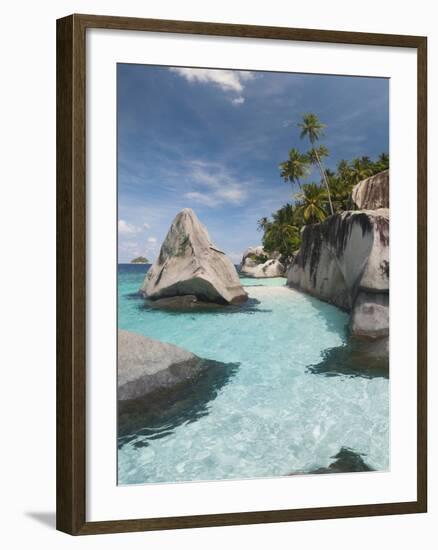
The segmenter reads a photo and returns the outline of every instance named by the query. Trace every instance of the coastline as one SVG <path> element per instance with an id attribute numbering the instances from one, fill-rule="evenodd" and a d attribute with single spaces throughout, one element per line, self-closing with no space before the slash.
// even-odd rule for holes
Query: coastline
<path id="1" fill-rule="evenodd" d="M 119 291 L 119 326 L 186 349 L 208 360 L 239 364 L 232 377 L 223 379 L 220 387 L 204 380 L 199 388 L 195 383 L 174 407 L 165 406 L 169 414 L 143 418 L 131 435 L 127 435 L 124 415 L 124 436 L 119 442 L 119 480 L 121 484 L 148 483 L 283 476 L 296 472 L 316 472 L 329 467 L 342 446 L 368 456 L 364 460 L 374 470 L 386 470 L 389 464 L 388 381 L 385 377 L 368 377 L 363 372 L 347 373 L 308 369 L 324 361 L 324 350 L 345 349 L 348 340 L 344 331 L 349 317 L 338 308 L 286 286 L 284 277 L 276 281 L 281 285 L 273 286 L 274 280 L 240 279 L 249 295 L 248 302 L 242 306 L 196 314 L 144 309 L 144 300 L 136 294 L 145 270 L 127 268 L 132 273 L 122 276 Z M 356 394 L 359 404 L 364 395 L 370 400 L 359 417 L 348 405 Z M 361 437 L 377 423 L 382 431 L 371 441 Z"/>

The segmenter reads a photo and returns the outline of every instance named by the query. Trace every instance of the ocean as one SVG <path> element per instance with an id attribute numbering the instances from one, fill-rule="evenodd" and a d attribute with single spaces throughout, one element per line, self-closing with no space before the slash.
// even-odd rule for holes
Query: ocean
<path id="1" fill-rule="evenodd" d="M 177 313 L 148 308 L 138 293 L 149 265 L 119 264 L 118 269 L 118 324 L 120 328 L 183 347 L 201 357 L 226 363 L 220 383 L 195 388 L 180 407 L 167 410 L 157 417 L 140 419 L 133 431 L 118 435 L 118 484 L 133 484 L 270 477 L 309 472 L 328 467 L 341 449 L 346 448 L 362 456 L 364 462 L 373 470 L 387 470 L 389 466 L 389 379 L 379 370 L 364 372 L 345 369 L 321 368 L 334 352 L 348 350 L 347 326 L 348 315 L 336 307 L 286 287 L 284 279 L 240 279 L 250 298 L 242 307 L 212 311 Z"/>

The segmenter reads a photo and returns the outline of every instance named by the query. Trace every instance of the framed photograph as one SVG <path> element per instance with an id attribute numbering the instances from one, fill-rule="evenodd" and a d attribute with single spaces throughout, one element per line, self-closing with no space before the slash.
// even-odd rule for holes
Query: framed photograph
<path id="1" fill-rule="evenodd" d="M 72 15 L 57 21 L 57 528 L 73 535 L 426 512 L 427 507 L 426 380 L 427 45 L 425 37 L 83 15 Z"/>

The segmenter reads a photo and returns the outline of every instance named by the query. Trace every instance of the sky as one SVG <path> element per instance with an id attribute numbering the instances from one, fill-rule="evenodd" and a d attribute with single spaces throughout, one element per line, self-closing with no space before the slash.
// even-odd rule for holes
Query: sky
<path id="1" fill-rule="evenodd" d="M 327 168 L 334 169 L 341 159 L 350 160 L 359 156 L 377 157 L 380 153 L 389 151 L 389 80 L 380 78 L 166 67 L 128 64 L 117 64 L 118 170 L 118 263 L 127 263 L 140 254 L 154 261 L 175 215 L 186 206 L 192 208 L 207 229 L 214 244 L 226 252 L 234 263 L 238 263 L 247 247 L 260 245 L 262 235 L 257 229 L 257 220 L 270 215 L 287 202 L 292 202 L 298 189 L 280 178 L 279 163 L 287 159 L 288 151 L 293 147 L 305 152 L 310 148 L 308 141 L 300 139 L 298 125 L 304 113 L 313 112 L 327 126 L 320 142 L 329 149 L 330 154 L 325 163 Z M 315 170 L 306 181 L 320 181 Z"/>

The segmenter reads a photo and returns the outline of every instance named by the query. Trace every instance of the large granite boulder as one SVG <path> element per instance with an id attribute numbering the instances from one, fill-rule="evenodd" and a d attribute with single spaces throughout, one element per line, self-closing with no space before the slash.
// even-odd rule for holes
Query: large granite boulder
<path id="1" fill-rule="evenodd" d="M 171 389 L 180 384 L 188 381 L 198 375 L 203 366 L 202 360 L 193 354 L 179 347 L 165 343 L 132 332 L 118 330 L 118 400 L 121 401 L 141 398 L 153 394 L 154 392 Z"/>
<path id="2" fill-rule="evenodd" d="M 141 291 L 144 296 L 152 300 L 157 300 L 163 298 L 188 295 L 195 296 L 197 300 L 222 304 L 233 304 L 245 301 L 248 296 L 241 285 L 236 269 L 229 258 L 211 242 L 206 228 L 202 225 L 193 211 L 185 208 L 174 219 L 161 248 L 158 258 L 146 275 Z"/>
<path id="3" fill-rule="evenodd" d="M 349 211 L 331 216 L 322 223 L 306 226 L 302 234 L 302 244 L 300 250 L 288 271 L 288 285 L 308 293 L 333 304 L 351 313 L 351 331 L 354 336 L 377 338 L 387 336 L 389 331 L 389 209 L 380 209 L 371 211 Z"/>
<path id="4" fill-rule="evenodd" d="M 358 209 L 365 210 L 374 210 L 382 208 L 389 208 L 389 170 L 385 170 L 358 183 L 352 190 L 352 199 Z"/>
<path id="5" fill-rule="evenodd" d="M 170 429 L 207 412 L 208 403 L 216 397 L 220 389 L 237 371 L 239 363 L 225 363 L 201 358 L 177 346 L 165 343 L 131 332 L 118 330 L 118 435 L 135 434 L 146 427 L 156 434 L 165 425 Z"/>
<path id="6" fill-rule="evenodd" d="M 261 245 L 257 247 L 250 247 L 244 252 L 240 266 L 240 270 L 241 274 L 251 277 L 258 278 L 264 278 L 281 277 L 285 276 L 285 266 L 279 261 L 280 253 L 267 253 Z"/>

